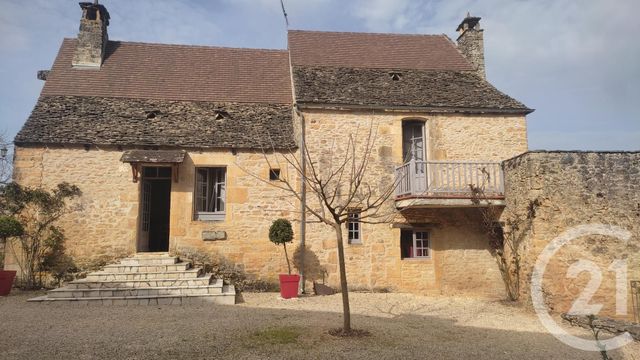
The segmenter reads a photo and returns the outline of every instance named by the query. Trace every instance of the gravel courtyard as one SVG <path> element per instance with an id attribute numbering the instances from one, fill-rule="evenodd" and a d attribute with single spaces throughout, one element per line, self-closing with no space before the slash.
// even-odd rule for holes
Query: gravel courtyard
<path id="1" fill-rule="evenodd" d="M 599 354 L 582 352 L 564 345 L 545 332 L 535 315 L 519 307 L 498 302 L 465 298 L 423 297 L 405 294 L 351 293 L 353 327 L 369 330 L 372 336 L 357 338 L 335 338 L 326 331 L 341 325 L 341 296 L 312 297 L 283 301 L 274 293 L 257 294 L 251 293 L 244 294 L 244 303 L 236 306 L 198 305 L 172 306 L 76 306 L 27 303 L 27 299 L 41 294 L 14 292 L 10 297 L 0 298 L 0 359 L 173 359 L 180 358 L 203 359 L 300 359 L 304 358 L 367 359 L 601 359 Z M 614 359 L 640 359 L 640 343 L 635 343 L 619 351 L 610 352 Z M 589 336 L 584 330 L 573 328 L 572 333 Z"/>

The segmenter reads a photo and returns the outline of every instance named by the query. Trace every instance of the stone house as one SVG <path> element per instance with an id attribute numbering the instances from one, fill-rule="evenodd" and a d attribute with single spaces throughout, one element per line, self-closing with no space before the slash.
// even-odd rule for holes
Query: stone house
<path id="1" fill-rule="evenodd" d="M 108 40 L 109 13 L 103 5 L 80 2 L 83 12 L 77 39 L 64 39 L 51 69 L 38 75 L 46 82 L 32 113 L 15 139 L 14 179 L 22 185 L 52 187 L 63 180 L 80 186 L 82 211 L 67 216 L 61 221 L 66 232 L 68 252 L 76 259 L 147 252 L 171 252 L 188 248 L 223 257 L 257 278 L 272 281 L 287 268 L 282 251 L 268 241 L 268 227 L 279 216 L 292 220 L 297 227 L 296 242 L 304 241 L 326 269 L 330 286 L 339 283 L 334 233 L 323 224 L 300 222 L 302 204 L 289 193 L 269 184 L 283 178 L 300 187 L 299 174 L 277 160 L 279 155 L 303 153 L 301 142 L 322 165 L 327 155 L 345 153 L 349 139 L 369 125 L 376 128 L 376 141 L 368 167 L 367 179 L 382 186 L 397 185 L 394 194 L 383 205 L 398 212 L 393 221 L 386 223 L 360 222 L 358 209 L 353 209 L 344 240 L 350 286 L 360 289 L 387 289 L 428 294 L 465 294 L 503 298 L 504 288 L 479 207 L 506 206 L 505 187 L 523 196 L 527 188 L 509 188 L 505 178 L 501 162 L 527 152 L 526 115 L 534 111 L 493 87 L 485 77 L 483 39 L 480 18 L 467 16 L 459 25 L 456 43 L 444 35 L 415 35 L 303 31 L 288 31 L 288 50 L 247 49 L 138 43 Z M 482 187 L 487 198 L 479 203 L 471 186 Z M 7 267 L 16 267 L 8 258 Z"/>
<path id="2" fill-rule="evenodd" d="M 25 185 L 51 187 L 64 180 L 80 186 L 82 210 L 63 219 L 69 253 L 76 258 L 89 258 L 107 254 L 173 251 L 184 247 L 220 255 L 261 279 L 274 280 L 285 268 L 283 253 L 268 241 L 268 227 L 275 218 L 286 217 L 299 226 L 300 203 L 285 192 L 268 184 L 270 177 L 287 177 L 293 183 L 300 183 L 290 168 L 271 168 L 263 157 L 299 151 L 302 133 L 310 153 L 320 156 L 331 140 L 338 154 L 358 128 L 374 124 L 378 133 L 367 176 L 393 183 L 396 176 L 406 179 L 387 203 L 402 214 L 391 224 L 349 223 L 349 239 L 345 239 L 350 284 L 355 288 L 379 288 L 443 294 L 467 293 L 501 296 L 503 285 L 471 198 L 469 184 L 481 181 L 480 169 L 488 169 L 492 178 L 491 195 L 499 204 L 505 200 L 500 162 L 527 151 L 525 116 L 533 110 L 501 92 L 485 80 L 482 28 L 477 17 L 465 17 L 458 27 L 457 44 L 444 35 L 414 35 L 302 31 L 288 31 L 288 51 L 137 43 L 108 40 L 109 13 L 104 6 L 81 2 L 83 13 L 77 39 L 65 39 L 50 71 L 41 74 L 45 84 L 32 113 L 15 139 L 15 181 Z M 328 284 L 337 284 L 336 242 L 324 225 L 308 223 L 304 241 L 326 267 Z"/>

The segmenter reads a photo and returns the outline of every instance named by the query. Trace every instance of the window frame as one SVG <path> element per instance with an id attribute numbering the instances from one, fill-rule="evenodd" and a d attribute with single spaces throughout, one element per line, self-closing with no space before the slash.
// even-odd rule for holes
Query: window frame
<path id="1" fill-rule="evenodd" d="M 279 168 L 270 168 L 269 171 L 269 181 L 281 181 L 281 169 Z"/>
<path id="2" fill-rule="evenodd" d="M 362 244 L 362 228 L 361 215 L 362 211 L 359 209 L 347 209 L 347 221 L 346 223 L 348 244 L 354 245 L 358 245 Z M 354 235 L 352 238 L 352 234 Z"/>
<path id="3" fill-rule="evenodd" d="M 222 165 L 208 165 L 206 166 L 196 166 L 194 173 L 193 209 L 193 220 L 198 221 L 223 221 L 225 220 L 227 205 L 226 197 L 227 193 L 227 167 Z M 214 169 L 220 169 L 224 171 L 224 178 L 222 184 L 222 202 L 224 210 L 211 212 L 207 211 L 198 211 L 200 192 L 198 178 L 198 170 L 206 169 L 208 172 Z M 207 187 L 210 186 L 208 181 L 210 177 L 209 173 L 207 173 Z M 216 202 L 219 198 L 216 194 Z"/>
<path id="4" fill-rule="evenodd" d="M 401 260 L 427 260 L 432 259 L 432 249 L 431 232 L 426 229 L 405 229 L 411 232 L 411 250 L 412 252 L 410 257 L 402 257 Z M 424 255 L 418 256 L 418 252 L 419 248 L 422 252 L 426 250 L 427 254 L 426 256 Z M 417 235 L 419 233 L 424 233 L 426 237 L 419 239 Z M 423 242 L 422 246 L 418 248 L 418 242 Z M 403 252 L 402 248 L 403 242 L 401 239 L 401 255 Z M 424 243 L 425 243 L 426 241 L 426 247 Z"/>
<path id="5" fill-rule="evenodd" d="M 422 119 L 403 119 L 402 124 L 402 149 L 403 163 L 409 162 L 410 160 L 421 161 L 428 161 L 428 148 L 427 125 L 427 121 Z M 414 143 L 412 140 L 417 139 L 412 136 L 408 139 L 406 136 L 408 132 L 414 133 L 413 131 L 409 131 L 409 128 L 417 129 L 419 127 L 421 147 L 419 154 L 420 158 L 416 157 L 418 153 L 414 147 Z"/>
<path id="6" fill-rule="evenodd" d="M 426 230 L 420 230 L 413 230 L 413 255 L 412 259 L 431 259 L 431 239 L 430 232 Z M 425 249 L 427 253 L 426 257 L 425 255 L 418 256 L 418 249 L 421 249 L 424 253 Z M 417 233 L 421 233 L 425 234 L 425 237 L 421 239 L 417 239 Z M 423 242 L 422 246 L 418 248 L 418 241 Z M 426 246 L 423 245 L 426 241 Z"/>

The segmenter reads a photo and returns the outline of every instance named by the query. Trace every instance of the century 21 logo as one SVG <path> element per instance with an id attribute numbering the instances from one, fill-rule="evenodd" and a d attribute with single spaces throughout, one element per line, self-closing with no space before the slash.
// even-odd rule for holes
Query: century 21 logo
<path id="1" fill-rule="evenodd" d="M 538 258 L 533 270 L 531 282 L 531 296 L 534 309 L 544 327 L 558 339 L 564 343 L 577 349 L 588 351 L 614 350 L 633 341 L 631 335 L 627 332 L 605 340 L 598 341 L 585 339 L 571 335 L 564 330 L 551 316 L 545 302 L 542 286 L 545 269 L 552 258 L 563 246 L 576 239 L 584 236 L 599 235 L 614 238 L 626 244 L 631 236 L 630 232 L 620 227 L 602 224 L 588 224 L 574 227 L 564 232 L 547 244 Z M 575 278 L 582 272 L 586 271 L 590 273 L 591 277 L 587 285 L 580 295 L 574 302 L 569 312 L 570 314 L 595 315 L 602 309 L 603 304 L 589 304 L 593 296 L 600 287 L 602 280 L 602 273 L 597 264 L 588 260 L 579 260 L 570 266 L 567 272 L 567 277 Z M 627 314 L 627 260 L 614 260 L 607 269 L 616 273 L 616 314 L 621 315 Z"/>

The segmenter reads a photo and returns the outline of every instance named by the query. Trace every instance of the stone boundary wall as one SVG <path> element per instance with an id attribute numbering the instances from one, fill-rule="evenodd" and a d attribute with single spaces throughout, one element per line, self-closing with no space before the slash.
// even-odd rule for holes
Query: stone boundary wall
<path id="1" fill-rule="evenodd" d="M 633 318 L 630 280 L 640 280 L 640 152 L 616 152 L 532 151 L 504 161 L 507 206 L 500 220 L 522 219 L 520 253 L 522 258 L 521 299 L 530 303 L 530 280 L 533 267 L 539 255 L 548 243 L 565 231 L 580 225 L 603 224 L 617 226 L 630 232 L 630 238 L 625 242 L 610 236 L 593 235 L 580 237 L 559 249 L 547 266 L 543 282 L 543 290 L 547 304 L 554 312 L 561 313 L 568 312 L 578 297 L 588 295 L 584 291 L 586 285 L 592 280 L 599 288 L 588 300 L 588 304 L 603 304 L 600 312 L 595 315 L 627 319 Z M 627 273 L 617 272 L 612 268 L 614 261 L 626 263 Z M 579 265 L 596 265 L 593 271 L 580 271 Z M 533 216 L 529 216 L 532 202 L 537 202 Z M 571 268 L 576 277 L 567 276 Z M 617 310 L 616 306 L 626 308 L 626 312 Z M 616 287 L 616 279 L 621 280 L 621 286 Z M 616 297 L 616 290 L 623 292 Z"/>

